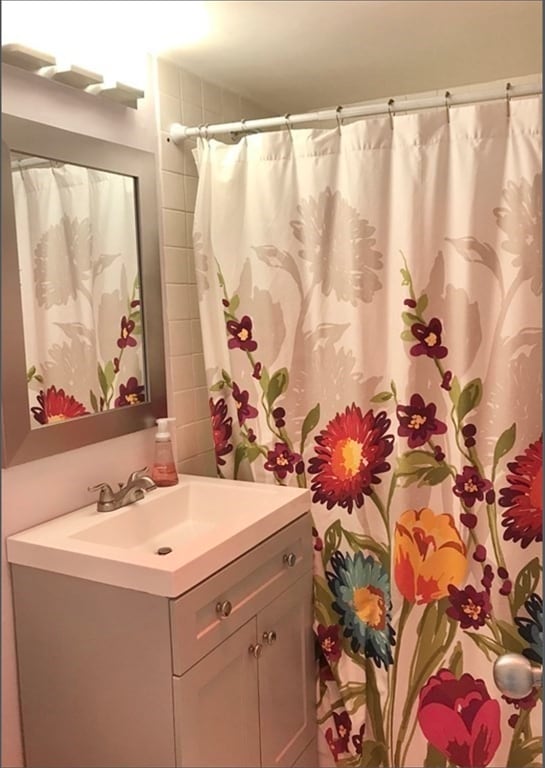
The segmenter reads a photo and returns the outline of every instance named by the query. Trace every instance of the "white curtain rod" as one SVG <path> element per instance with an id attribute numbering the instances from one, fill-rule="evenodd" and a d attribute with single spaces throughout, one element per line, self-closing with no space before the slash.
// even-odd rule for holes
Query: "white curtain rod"
<path id="1" fill-rule="evenodd" d="M 392 98 L 385 105 L 376 103 L 356 106 L 341 107 L 313 112 L 258 119 L 242 120 L 237 122 L 189 127 L 176 122 L 170 126 L 170 138 L 177 144 L 188 138 L 199 136 L 207 138 L 230 133 L 248 132 L 266 128 L 285 127 L 292 127 L 297 124 L 309 122 L 389 114 L 393 116 L 398 112 L 404 112 L 439 107 L 453 106 L 504 99 L 508 102 L 513 97 L 530 96 L 542 93 L 542 85 L 538 83 L 524 84 L 513 86 L 508 82 L 503 90 L 499 87 L 480 92 L 471 92 L 452 95 L 447 91 L 443 97 L 437 96 L 418 99 L 400 99 L 398 103 Z"/>

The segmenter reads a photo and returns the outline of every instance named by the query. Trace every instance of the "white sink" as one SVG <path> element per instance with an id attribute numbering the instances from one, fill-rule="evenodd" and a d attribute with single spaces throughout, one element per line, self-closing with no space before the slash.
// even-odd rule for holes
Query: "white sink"
<path id="1" fill-rule="evenodd" d="M 304 489 L 184 475 L 177 486 L 152 490 L 142 500 L 112 512 L 96 512 L 96 503 L 7 538 L 7 559 L 13 563 L 169 597 L 176 597 L 212 574 L 306 512 L 311 504 L 309 491 Z M 170 548 L 170 553 L 161 555 L 156 552 L 161 548 Z"/>

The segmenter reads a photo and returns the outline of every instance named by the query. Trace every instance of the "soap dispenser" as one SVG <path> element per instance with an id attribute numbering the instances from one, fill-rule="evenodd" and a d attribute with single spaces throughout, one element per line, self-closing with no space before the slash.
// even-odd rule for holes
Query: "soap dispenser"
<path id="1" fill-rule="evenodd" d="M 158 428 L 155 437 L 155 453 L 151 476 L 158 487 L 176 485 L 179 481 L 175 462 L 171 438 L 168 422 L 174 422 L 176 418 L 161 418 L 156 421 Z"/>

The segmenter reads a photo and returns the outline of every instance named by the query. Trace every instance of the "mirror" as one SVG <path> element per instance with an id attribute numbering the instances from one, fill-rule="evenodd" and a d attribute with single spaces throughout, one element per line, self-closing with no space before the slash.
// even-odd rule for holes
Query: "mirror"
<path id="1" fill-rule="evenodd" d="M 2 318 L 3 466 L 10 466 L 152 426 L 156 418 L 166 415 L 166 405 L 160 271 L 156 216 L 154 155 L 4 114 L 2 118 Z"/>

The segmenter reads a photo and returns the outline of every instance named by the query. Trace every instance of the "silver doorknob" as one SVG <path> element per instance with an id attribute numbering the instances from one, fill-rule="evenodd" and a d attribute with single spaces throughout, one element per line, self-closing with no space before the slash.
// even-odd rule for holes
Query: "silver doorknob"
<path id="1" fill-rule="evenodd" d="M 274 644 L 277 638 L 276 633 L 275 631 L 271 631 L 267 632 L 263 632 L 263 640 L 269 645 L 270 645 Z"/>
<path id="2" fill-rule="evenodd" d="M 260 657 L 261 653 L 262 653 L 263 647 L 260 643 L 256 643 L 255 645 L 250 645 L 248 650 L 250 654 L 254 656 L 256 659 Z"/>
<path id="3" fill-rule="evenodd" d="M 297 558 L 296 557 L 295 553 L 291 552 L 293 553 L 290 553 L 284 554 L 283 558 L 283 562 L 289 567 L 291 567 L 295 566 Z"/>
<path id="4" fill-rule="evenodd" d="M 493 668 L 493 673 L 495 684 L 501 692 L 510 698 L 517 699 L 525 698 L 531 692 L 534 687 L 541 687 L 542 683 L 542 667 L 532 667 L 530 663 L 524 656 L 514 653 L 509 653 L 498 657 L 494 663 Z"/>
<path id="5" fill-rule="evenodd" d="M 218 602 L 216 605 L 216 612 L 220 619 L 225 619 L 231 614 L 232 610 L 232 604 L 227 600 L 222 602 Z"/>

